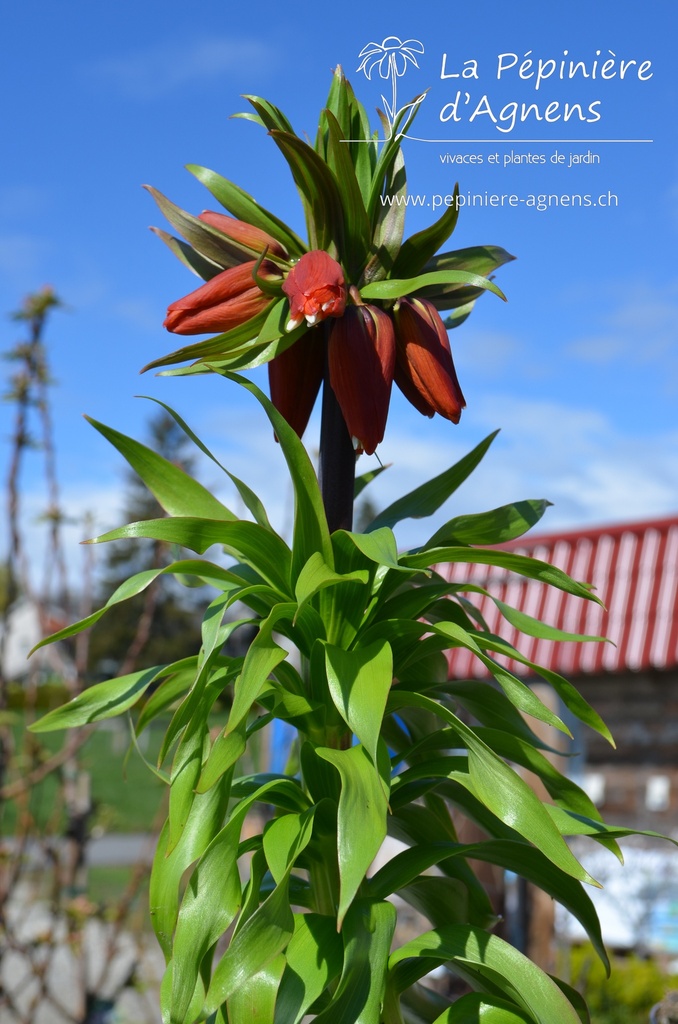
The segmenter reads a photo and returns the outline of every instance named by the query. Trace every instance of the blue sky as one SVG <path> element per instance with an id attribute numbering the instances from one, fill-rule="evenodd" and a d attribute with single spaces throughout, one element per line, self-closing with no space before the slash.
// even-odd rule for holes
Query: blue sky
<path id="1" fill-rule="evenodd" d="M 91 509 L 100 528 L 119 524 L 120 459 L 79 415 L 84 412 L 140 438 L 152 408 L 133 395 L 151 394 L 175 406 L 227 465 L 259 489 L 284 525 L 289 492 L 268 428 L 252 400 L 221 380 L 171 380 L 137 374 L 143 364 L 176 346 L 161 326 L 167 304 L 195 287 L 195 280 L 146 228 L 165 223 L 141 184 L 149 182 L 195 213 L 210 205 L 202 187 L 183 169 L 189 161 L 211 167 L 241 185 L 301 232 L 300 206 L 284 163 L 262 128 L 228 116 L 247 107 L 241 93 L 265 95 L 285 111 L 298 132 L 313 134 L 334 66 L 341 63 L 370 114 L 381 104 L 382 82 L 356 71 L 362 46 L 390 35 L 421 40 L 425 53 L 397 84 L 403 101 L 428 88 L 414 134 L 433 141 L 404 142 L 410 192 L 427 197 L 450 193 L 457 179 L 463 192 L 518 195 L 581 194 L 618 197 L 606 206 L 537 209 L 527 205 L 462 209 L 452 245 L 498 244 L 518 257 L 496 276 L 509 301 L 484 296 L 468 322 L 450 336 L 467 407 L 458 428 L 440 419 L 428 422 L 396 396 L 380 457 L 393 466 L 373 488 L 378 505 L 445 468 L 497 426 L 503 432 L 481 468 L 447 511 L 472 511 L 528 496 L 553 500 L 543 527 L 551 529 L 669 514 L 678 510 L 678 279 L 674 256 L 678 239 L 677 75 L 674 52 L 678 14 L 674 1 L 573 3 L 557 10 L 529 0 L 508 5 L 491 0 L 480 7 L 431 2 L 320 7 L 310 3 L 234 5 L 207 0 L 193 9 L 177 1 L 101 5 L 69 0 L 53 5 L 29 0 L 4 11 L 0 65 L 3 136 L 0 169 L 0 348 L 9 349 L 18 338 L 17 326 L 5 318 L 26 293 L 50 282 L 68 307 L 54 316 L 48 333 L 59 468 L 66 510 L 76 517 Z M 556 72 L 538 86 L 524 61 L 570 60 L 609 62 L 608 77 L 560 79 Z M 483 98 L 496 117 L 509 103 L 536 104 L 539 115 L 502 133 L 487 112 L 468 118 Z M 28 517 L 42 508 L 38 455 L 24 476 Z M 11 409 L 0 408 L 1 471 L 6 478 Z M 556 120 L 566 103 L 597 111 L 598 121 Z M 430 221 L 433 211 L 410 209 L 408 234 Z M 208 464 L 202 478 L 235 504 L 230 492 Z M 439 119 L 460 89 L 462 94 L 458 122 Z M 516 54 L 516 64 L 497 77 L 500 54 Z M 446 154 L 483 156 L 482 162 L 449 163 Z M 599 162 L 570 164 L 570 154 L 597 154 Z M 415 542 L 418 533 L 407 526 L 400 539 Z M 306 437 L 312 448 L 318 434 L 315 420 Z M 637 61 L 620 80 L 621 61 Z M 600 140 L 653 139 L 651 143 Z"/>

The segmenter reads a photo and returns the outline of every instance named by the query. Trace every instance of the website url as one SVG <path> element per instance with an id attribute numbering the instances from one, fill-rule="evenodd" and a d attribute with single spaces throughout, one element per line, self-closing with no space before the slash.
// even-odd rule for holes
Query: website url
<path id="1" fill-rule="evenodd" d="M 478 206 L 483 207 L 517 207 L 524 206 L 542 212 L 552 208 L 618 207 L 619 199 L 617 195 L 608 191 L 597 196 L 590 194 L 561 194 L 531 193 L 524 196 L 484 192 L 452 194 L 445 195 L 439 194 L 424 195 L 420 194 L 396 195 L 386 195 L 381 197 L 382 206 L 402 206 L 425 207 L 435 209 L 453 206 L 457 208 Z"/>

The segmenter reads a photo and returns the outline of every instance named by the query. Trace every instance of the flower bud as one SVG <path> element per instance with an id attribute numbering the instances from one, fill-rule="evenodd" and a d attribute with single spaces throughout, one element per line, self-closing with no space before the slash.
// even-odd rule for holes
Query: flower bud
<path id="1" fill-rule="evenodd" d="M 254 281 L 253 273 L 257 261 L 249 261 L 223 271 L 194 291 L 169 306 L 164 325 L 171 332 L 185 335 L 226 332 L 245 323 L 268 308 L 272 301 L 271 297 L 264 294 Z M 281 274 L 276 265 L 264 259 L 259 267 L 258 274 L 272 280 L 281 279 Z"/>
<path id="2" fill-rule="evenodd" d="M 436 412 L 455 423 L 459 422 L 461 411 L 466 404 L 459 385 L 452 358 L 447 332 L 438 312 L 429 300 L 413 298 L 400 298 L 394 309 L 396 344 L 396 364 L 394 378 L 398 386 L 411 403 L 423 414 L 432 417 Z"/>
<path id="3" fill-rule="evenodd" d="M 218 212 L 204 211 L 199 215 L 198 219 L 219 231 L 237 243 L 244 245 L 256 252 L 261 253 L 267 248 L 268 254 L 288 260 L 288 253 L 280 243 L 265 231 L 248 223 Z"/>
<path id="4" fill-rule="evenodd" d="M 357 451 L 372 454 L 383 438 L 387 419 L 395 360 L 395 339 L 392 321 L 388 314 L 376 307 L 368 305 L 351 305 L 346 307 L 344 314 L 329 326 L 328 358 L 330 383 L 341 408 L 344 419 Z"/>

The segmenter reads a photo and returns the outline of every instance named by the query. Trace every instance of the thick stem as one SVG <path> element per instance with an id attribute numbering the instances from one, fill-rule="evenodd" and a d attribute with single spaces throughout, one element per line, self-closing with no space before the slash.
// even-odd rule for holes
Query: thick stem
<path id="1" fill-rule="evenodd" d="M 322 405 L 320 443 L 319 475 L 321 492 L 330 532 L 340 529 L 351 530 L 353 521 L 353 511 L 356 457 L 352 442 L 338 402 L 329 382 L 326 366 Z"/>
<path id="2" fill-rule="evenodd" d="M 341 529 L 352 530 L 355 478 L 355 467 L 356 457 L 351 438 L 334 392 L 329 382 L 329 371 L 326 353 L 321 419 L 319 473 L 321 494 L 330 532 Z M 339 882 L 336 858 L 336 838 L 329 844 L 324 856 L 310 864 L 310 881 L 317 912 L 330 916 L 336 915 L 339 898 Z M 327 731 L 322 745 L 337 746 L 337 738 Z M 348 733 L 344 741 L 347 746 L 351 742 Z"/>

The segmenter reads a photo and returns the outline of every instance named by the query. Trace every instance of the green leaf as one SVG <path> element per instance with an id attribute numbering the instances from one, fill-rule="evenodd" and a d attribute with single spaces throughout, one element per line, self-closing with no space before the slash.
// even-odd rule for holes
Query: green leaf
<path id="1" fill-rule="evenodd" d="M 350 140 L 347 145 L 359 184 L 363 200 L 366 204 L 370 195 L 373 169 L 376 163 L 378 148 L 376 133 L 372 132 L 367 114 L 363 106 L 357 99 L 350 84 L 339 66 L 334 71 L 333 81 L 327 100 L 326 106 L 336 117 L 345 138 Z M 316 150 L 323 155 L 320 148 L 324 141 L 319 138 Z"/>
<path id="2" fill-rule="evenodd" d="M 287 779 L 270 778 L 261 785 L 254 785 L 250 793 L 245 794 L 235 808 L 229 821 L 218 833 L 205 850 L 191 876 L 180 909 L 174 945 L 175 974 L 172 1001 L 172 1019 L 183 1022 L 185 1009 L 191 1000 L 203 959 L 232 922 L 240 907 L 241 891 L 237 862 L 240 855 L 239 838 L 246 815 L 255 802 L 266 798 L 274 800 L 275 794 L 290 787 Z M 228 786 L 224 788 L 227 795 L 232 792 Z"/>
<path id="3" fill-rule="evenodd" d="M 229 584 L 242 590 L 242 581 L 237 582 L 233 574 L 219 565 L 215 565 L 211 562 L 197 559 L 188 559 L 165 566 L 161 569 L 144 569 L 123 582 L 103 606 L 70 626 L 66 626 L 37 643 L 32 650 L 37 650 L 47 644 L 72 637 L 98 622 L 100 617 L 117 604 L 139 594 L 148 587 L 161 575 L 175 572 L 181 575 L 194 575 L 199 579 L 221 590 L 227 589 L 223 584 Z"/>
<path id="4" fill-rule="evenodd" d="M 493 928 L 499 920 L 495 914 L 488 915 L 484 907 L 477 908 L 469 897 L 469 891 L 461 878 L 425 875 L 414 879 L 406 886 L 399 889 L 398 894 L 406 903 L 428 919 L 433 927 L 457 923 L 469 924 L 488 929 Z"/>
<path id="5" fill-rule="evenodd" d="M 279 108 L 269 101 L 259 96 L 245 94 L 243 98 L 247 99 L 258 113 L 261 122 L 269 131 L 273 129 L 279 129 L 286 132 L 293 133 L 292 125 L 286 116 Z"/>
<path id="6" fill-rule="evenodd" d="M 204 720 L 214 702 L 223 690 L 225 679 L 221 671 L 213 672 L 214 667 L 221 662 L 219 652 L 232 632 L 233 623 L 222 621 L 229 606 L 229 595 L 219 595 L 209 606 L 203 619 L 202 628 L 202 645 L 198 662 L 199 668 L 190 690 L 175 712 L 165 734 L 158 757 L 158 764 L 162 763 L 177 738 L 185 728 L 191 729 L 191 721 Z M 238 665 L 241 659 L 234 659 Z"/>
<path id="7" fill-rule="evenodd" d="M 358 182 L 349 147 L 338 123 L 331 111 L 327 110 L 325 116 L 328 132 L 328 149 L 327 162 L 337 184 L 344 215 L 344 235 L 345 243 L 342 254 L 350 280 L 354 280 L 362 269 L 370 238 L 370 228 L 364 202 Z"/>
<path id="8" fill-rule="evenodd" d="M 184 731 L 173 759 L 170 782 L 169 809 L 169 822 L 170 828 L 167 846 L 167 853 L 171 853 L 179 841 L 188 820 L 195 797 L 195 789 L 200 773 L 202 757 L 208 733 L 207 720 L 210 705 L 199 710 L 203 713 L 194 715 Z"/>
<path id="9" fill-rule="evenodd" d="M 502 248 L 494 246 L 473 246 L 439 254 L 432 257 L 426 266 L 426 271 L 435 272 L 450 269 L 464 270 L 485 276 L 506 263 L 513 261 L 515 257 Z"/>
<path id="10" fill-rule="evenodd" d="M 494 635 L 480 632 L 473 634 L 478 645 L 511 658 L 527 666 L 549 683 L 567 708 L 580 720 L 602 735 L 614 747 L 614 740 L 609 730 L 598 713 L 592 708 L 572 683 L 559 674 L 529 660 L 504 640 Z"/>
<path id="11" fill-rule="evenodd" d="M 205 1009 L 208 1014 L 214 1012 L 242 986 L 271 963 L 286 947 L 294 931 L 294 919 L 290 908 L 288 892 L 290 868 L 282 881 L 237 932 L 226 952 L 216 966 L 205 1000 Z"/>
<path id="12" fill-rule="evenodd" d="M 299 237 L 285 224 L 274 215 L 260 205 L 254 198 L 232 182 L 206 168 L 188 163 L 187 168 L 212 194 L 227 211 L 237 218 L 265 231 L 286 247 L 291 255 L 299 256 L 306 251 L 306 247 Z"/>
<path id="13" fill-rule="evenodd" d="M 465 271 L 448 270 L 422 274 L 415 277 L 402 279 L 390 278 L 386 280 L 376 281 L 361 287 L 361 295 L 364 299 L 393 300 L 403 296 L 410 296 L 425 288 L 437 285 L 462 284 L 484 290 L 489 290 L 505 301 L 507 296 L 490 280 L 481 276 Z"/>
<path id="14" fill-rule="evenodd" d="M 533 1024 L 534 1018 L 505 1000 L 498 999 L 489 995 L 482 995 L 478 993 L 470 993 L 456 1000 L 454 1004 L 437 1018 L 432 1024 Z"/>
<path id="15" fill-rule="evenodd" d="M 355 500 L 362 492 L 366 486 L 370 483 L 384 471 L 390 467 L 390 464 L 385 464 L 364 473 L 355 478 L 354 495 Z"/>
<path id="16" fill-rule="evenodd" d="M 557 867 L 578 880 L 597 885 L 575 858 L 552 821 L 549 808 L 540 801 L 532 789 L 501 758 L 455 715 L 442 705 L 420 694 L 401 692 L 399 688 L 393 688 L 389 700 L 389 710 L 396 711 L 398 706 L 423 708 L 438 716 L 455 728 L 468 751 L 469 777 L 464 777 L 462 772 L 454 774 L 454 778 L 475 796 L 502 822 L 517 832 L 543 852 Z M 397 787 L 394 779 L 394 798 Z"/>
<path id="17" fill-rule="evenodd" d="M 420 94 L 408 108 L 402 108 L 399 116 L 394 124 L 389 138 L 385 139 L 372 176 L 368 206 L 368 214 L 370 221 L 374 224 L 384 191 L 384 186 L 401 151 L 400 138 L 400 130 L 406 131 L 416 115 L 418 105 L 424 98 L 425 94 Z"/>
<path id="18" fill-rule="evenodd" d="M 376 767 L 377 761 L 377 749 L 387 700 L 393 680 L 393 659 L 389 644 L 383 640 L 374 644 L 348 651 L 326 644 L 325 649 L 327 676 L 330 693 L 335 706 L 350 729 L 358 738 Z"/>
<path id="19" fill-rule="evenodd" d="M 354 582 L 367 583 L 369 576 L 367 570 L 358 570 L 352 573 L 340 574 L 329 568 L 319 552 L 314 552 L 310 557 L 298 576 L 295 589 L 295 596 L 299 606 L 309 600 L 322 589 L 346 582 Z"/>
<path id="20" fill-rule="evenodd" d="M 202 768 L 196 787 L 196 792 L 201 793 L 205 792 L 218 782 L 228 769 L 232 767 L 245 751 L 246 747 L 245 737 L 242 731 L 236 730 L 226 735 L 222 734 L 216 739 L 208 756 Z"/>
<path id="21" fill-rule="evenodd" d="M 340 896 L 337 919 L 339 927 L 386 835 L 387 800 L 389 772 L 388 757 L 382 753 L 376 766 L 363 746 L 357 745 L 345 750 L 318 748 L 316 754 L 336 767 L 341 779 L 341 790 L 338 812 L 338 848 L 340 883 Z"/>
<path id="22" fill-rule="evenodd" d="M 172 253 L 186 266 L 202 280 L 207 281 L 223 271 L 223 267 L 202 256 L 199 252 L 184 242 L 161 229 L 153 227 L 150 230 L 165 243 Z"/>
<path id="23" fill-rule="evenodd" d="M 481 461 L 499 431 L 495 431 L 452 467 L 444 472 L 396 501 L 380 513 L 366 528 L 366 532 L 371 532 L 385 526 L 392 527 L 405 518 L 421 518 L 429 516 L 436 512 L 444 502 L 464 481 Z"/>
<path id="24" fill-rule="evenodd" d="M 159 837 L 150 878 L 149 905 L 152 924 L 160 945 L 167 961 L 171 958 L 172 941 L 178 914 L 180 885 L 186 869 L 202 855 L 221 827 L 229 798 L 228 786 L 212 787 L 208 793 L 196 796 L 190 817 L 178 844 L 172 851 L 168 852 L 169 821 L 166 821 Z"/>
<path id="25" fill-rule="evenodd" d="M 502 757 L 531 771 L 540 778 L 552 799 L 566 810 L 583 815 L 594 820 L 602 820 L 600 814 L 588 795 L 570 778 L 564 775 L 529 741 L 510 735 L 502 730 L 482 728 L 476 728 L 476 733 Z"/>
<path id="26" fill-rule="evenodd" d="M 286 957 L 281 954 L 269 963 L 265 968 L 254 975 L 238 988 L 228 1001 L 228 1024 L 273 1024 L 279 986 L 286 966 Z"/>
<path id="27" fill-rule="evenodd" d="M 356 901 L 347 913 L 342 930 L 344 945 L 344 964 L 338 987 L 329 1006 L 314 1019 L 318 1024 L 379 1024 L 383 1020 L 382 1007 L 387 963 L 396 922 L 396 909 L 389 903 L 361 899 Z"/>
<path id="28" fill-rule="evenodd" d="M 423 873 L 435 865 L 442 867 L 455 858 L 470 858 L 498 865 L 534 883 L 571 913 L 582 924 L 604 965 L 609 973 L 609 962 L 604 946 L 595 906 L 580 882 L 555 867 L 542 852 L 521 842 L 509 840 L 490 840 L 468 844 L 438 842 L 412 847 L 398 854 L 386 864 L 369 880 L 369 893 L 375 898 L 384 899 L 417 881 Z M 432 882 L 439 883 L 441 879 L 433 875 Z"/>
<path id="29" fill-rule="evenodd" d="M 487 550 L 480 548 L 458 547 L 440 547 L 401 556 L 401 563 L 408 566 L 422 568 L 437 564 L 460 562 L 474 564 L 487 564 L 497 568 L 502 568 L 553 586 L 570 594 L 600 603 L 599 599 L 592 593 L 590 585 L 576 581 L 561 570 L 547 563 L 530 557 L 501 550 Z"/>
<path id="30" fill-rule="evenodd" d="M 301 813 L 293 812 L 282 816 L 267 824 L 263 837 L 263 848 L 271 874 L 276 884 L 281 884 L 299 856 L 308 845 L 311 839 L 316 805 Z"/>
<path id="31" fill-rule="evenodd" d="M 271 310 L 276 306 L 275 299 L 261 311 L 243 323 L 219 335 L 208 338 L 202 341 L 183 346 L 167 355 L 158 358 L 146 364 L 140 372 L 145 372 L 150 369 L 174 364 L 191 359 L 205 361 L 211 358 L 218 360 L 230 353 L 237 353 L 240 357 L 244 351 L 250 351 L 254 346 L 260 331 L 263 327 Z M 195 368 L 183 368 L 177 371 L 169 371 L 168 376 L 174 372 L 180 374 L 189 374 L 193 372 L 206 373 L 206 366 Z M 247 344 L 247 350 L 242 349 Z"/>
<path id="32" fill-rule="evenodd" d="M 52 710 L 28 727 L 31 732 L 38 733 L 75 728 L 122 714 L 136 703 L 149 686 L 157 679 L 168 672 L 168 668 L 155 666 L 94 685 L 86 689 L 66 704 Z"/>
<path id="33" fill-rule="evenodd" d="M 232 521 L 238 518 L 205 488 L 177 466 L 145 446 L 117 431 L 100 423 L 89 417 L 85 417 L 122 455 L 148 488 L 168 515 L 198 517 L 215 520 Z"/>
<path id="34" fill-rule="evenodd" d="M 552 503 L 545 500 L 527 500 L 507 505 L 480 514 L 459 516 L 450 520 L 434 533 L 423 547 L 450 546 L 458 544 L 483 545 L 494 545 L 513 540 L 525 533 L 541 519 L 545 511 Z"/>
<path id="35" fill-rule="evenodd" d="M 344 218 L 341 199 L 337 182 L 329 167 L 307 143 L 289 131 L 274 129 L 269 133 L 280 149 L 288 164 L 298 189 L 310 210 L 309 239 L 311 247 L 326 250 L 334 243 L 339 251 L 343 251 L 344 229 Z"/>
<path id="36" fill-rule="evenodd" d="M 151 694 L 144 702 L 137 717 L 134 727 L 135 735 L 139 736 L 143 731 L 158 715 L 162 714 L 184 694 L 191 686 L 195 678 L 198 666 L 198 658 L 194 656 L 185 660 L 185 666 L 179 667 L 180 663 L 174 665 L 175 670 L 165 678 L 163 682 L 156 686 Z M 224 681 L 228 681 L 228 669 L 224 668 Z"/>
<path id="37" fill-rule="evenodd" d="M 432 964 L 450 961 L 462 969 L 467 966 L 482 976 L 488 976 L 497 982 L 513 1003 L 526 1011 L 537 1024 L 580 1024 L 579 1018 L 572 1006 L 552 980 L 526 957 L 500 938 L 470 926 L 450 925 L 426 933 L 400 947 L 390 957 L 391 984 L 400 991 L 430 970 Z"/>
<path id="38" fill-rule="evenodd" d="M 457 250 L 439 254 L 431 259 L 424 269 L 428 272 L 439 272 L 444 269 L 464 270 L 487 276 L 499 266 L 515 258 L 504 250 L 493 246 Z M 458 326 L 470 313 L 475 303 L 483 293 L 481 289 L 458 284 L 446 284 L 424 288 L 418 296 L 427 299 L 440 311 L 452 309 L 458 311 L 450 318 L 452 322 L 451 326 Z"/>
<path id="39" fill-rule="evenodd" d="M 607 846 L 607 840 L 611 839 L 615 840 L 632 836 L 647 836 L 651 838 L 667 840 L 678 846 L 678 840 L 669 837 L 650 830 L 642 830 L 607 824 L 599 820 L 594 820 L 552 804 L 546 804 L 546 808 L 549 814 L 563 835 L 584 835 L 603 843 Z"/>
<path id="40" fill-rule="evenodd" d="M 357 533 L 346 531 L 340 531 L 351 540 L 355 547 L 371 561 L 375 562 L 379 566 L 400 572 L 409 571 L 400 564 L 395 536 L 389 527 L 383 527 L 379 529 L 370 529 L 370 533 Z"/>
<path id="41" fill-rule="evenodd" d="M 374 253 L 365 268 L 360 284 L 361 286 L 374 280 L 380 280 L 390 272 L 400 249 L 404 232 L 406 208 L 407 183 L 404 159 L 399 149 L 384 184 L 382 201 L 375 209 L 373 220 L 373 235 L 372 246 Z"/>
<path id="42" fill-rule="evenodd" d="M 259 525 L 272 530 L 266 511 L 262 503 L 255 493 L 244 482 L 228 471 L 191 429 L 179 414 L 167 404 L 158 399 L 151 396 L 141 396 L 161 406 L 175 421 L 184 432 L 199 449 L 226 474 L 236 487 L 245 507 L 251 512 L 255 520 Z"/>
<path id="43" fill-rule="evenodd" d="M 181 904 L 173 947 L 173 964 L 171 1021 L 182 1024 L 193 995 L 203 959 L 232 923 L 240 908 L 242 896 L 241 884 L 237 865 L 239 838 L 247 806 L 237 809 L 231 820 L 210 843 L 190 876 Z"/>
<path id="44" fill-rule="evenodd" d="M 428 261 L 448 239 L 455 230 L 459 212 L 459 205 L 457 201 L 460 187 L 456 184 L 454 192 L 454 202 L 435 223 L 409 237 L 404 243 L 401 248 L 392 270 L 393 276 L 406 278 L 419 273 Z"/>
<path id="45" fill-rule="evenodd" d="M 297 435 L 264 394 L 247 379 L 225 370 L 217 370 L 224 376 L 238 383 L 252 394 L 263 407 L 273 427 L 289 469 L 295 492 L 295 510 L 292 559 L 292 578 L 294 582 L 313 552 L 320 552 L 330 569 L 334 566 L 333 551 L 317 478 L 308 454 Z"/>
<path id="46" fill-rule="evenodd" d="M 328 985 L 341 972 L 343 960 L 343 945 L 334 918 L 313 913 L 294 914 L 295 930 L 286 951 L 287 967 L 281 982 L 275 1013 L 275 1024 L 298 1024 Z"/>
<path id="47" fill-rule="evenodd" d="M 149 538 L 181 545 L 201 554 L 214 544 L 220 544 L 230 553 L 245 560 L 282 596 L 289 594 L 290 550 L 278 535 L 254 523 L 244 520 L 227 521 L 193 517 L 176 517 L 144 520 L 121 527 L 94 538 L 90 543 L 102 543 L 118 539 L 133 538 Z"/>
<path id="48" fill-rule="evenodd" d="M 492 674 L 516 708 L 570 736 L 571 732 L 565 724 L 551 709 L 546 706 L 529 686 L 516 676 L 485 655 L 481 649 L 483 633 L 468 632 L 453 622 L 437 622 L 430 627 L 434 633 L 447 638 L 449 646 L 460 646 L 472 652 Z"/>
<path id="49" fill-rule="evenodd" d="M 287 656 L 288 652 L 273 641 L 272 634 L 281 619 L 293 617 L 297 607 L 291 603 L 276 605 L 268 617 L 261 625 L 246 654 L 242 672 L 235 684 L 232 704 L 226 729 L 228 733 L 233 732 L 246 717 L 272 672 Z"/>
<path id="50" fill-rule="evenodd" d="M 212 262 L 216 263 L 223 269 L 233 268 L 249 260 L 256 259 L 261 251 L 252 248 L 243 243 L 235 241 L 216 229 L 178 207 L 157 190 L 150 186 L 143 186 L 152 196 L 169 222 L 198 252 Z"/>
<path id="51" fill-rule="evenodd" d="M 471 681 L 451 681 L 445 685 L 444 690 L 463 706 L 462 707 L 483 725 L 491 728 L 502 729 L 522 738 L 534 746 L 539 746 L 542 742 L 529 727 L 524 718 L 506 696 L 493 685 L 475 679 Z"/>

